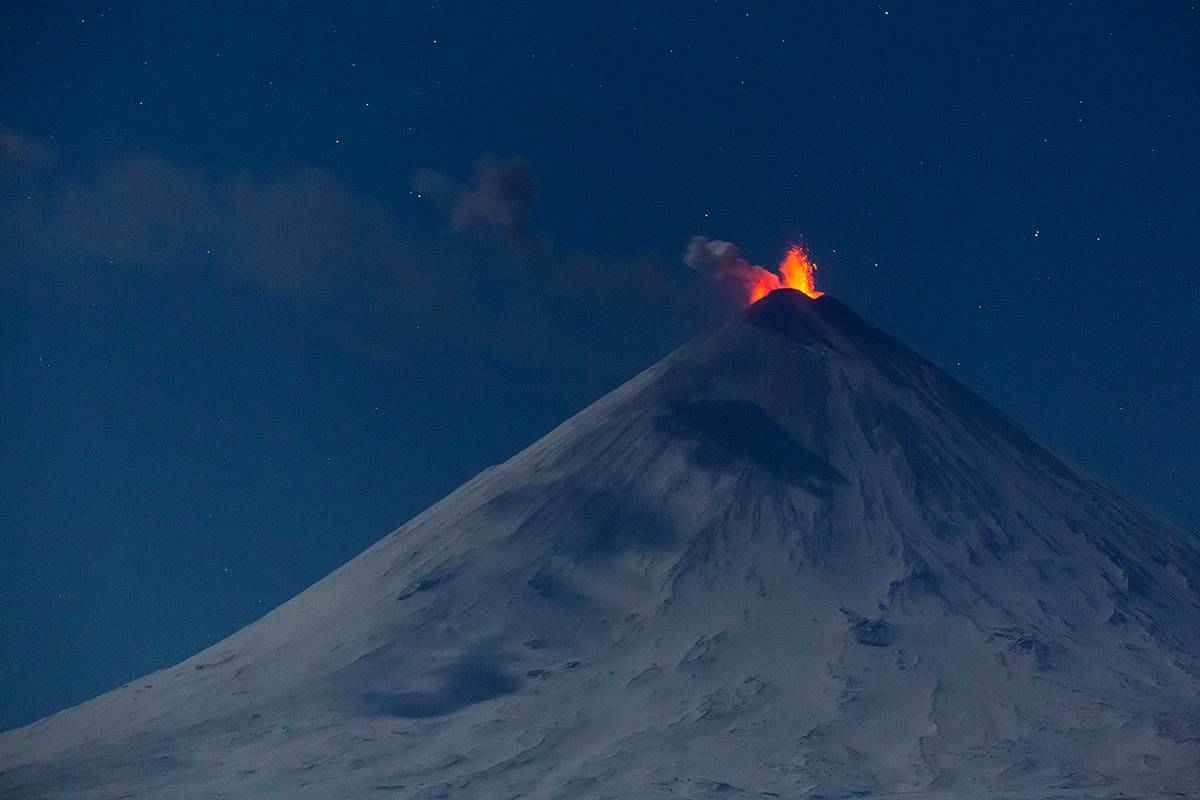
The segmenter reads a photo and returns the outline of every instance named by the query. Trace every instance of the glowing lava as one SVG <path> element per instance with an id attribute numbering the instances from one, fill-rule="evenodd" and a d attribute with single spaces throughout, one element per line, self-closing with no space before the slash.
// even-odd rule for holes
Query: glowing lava
<path id="1" fill-rule="evenodd" d="M 691 268 L 707 276 L 713 281 L 744 292 L 749 303 L 754 303 L 776 289 L 785 288 L 795 289 L 814 299 L 824 294 L 816 290 L 814 278 L 815 266 L 801 245 L 792 244 L 776 273 L 747 261 L 741 254 L 738 247 L 730 242 L 697 235 L 691 238 L 683 257 L 683 262 Z"/>
<path id="2" fill-rule="evenodd" d="M 783 278 L 782 285 L 802 292 L 813 299 L 822 296 L 824 292 L 816 291 L 814 277 L 815 265 L 800 245 L 792 245 L 778 268 Z"/>
<path id="3" fill-rule="evenodd" d="M 748 279 L 749 285 L 749 302 L 754 303 L 776 289 L 789 288 L 799 290 L 811 298 L 821 297 L 824 293 L 816 290 L 814 277 L 815 265 L 801 246 L 795 243 L 790 248 L 778 267 L 779 275 L 756 266 Z"/>

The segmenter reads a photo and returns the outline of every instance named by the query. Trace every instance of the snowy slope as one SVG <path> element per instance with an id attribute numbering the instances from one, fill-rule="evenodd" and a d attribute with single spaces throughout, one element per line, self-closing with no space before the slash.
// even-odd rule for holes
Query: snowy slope
<path id="1" fill-rule="evenodd" d="M 848 797 L 1200 797 L 1200 548 L 1194 535 L 1153 517 L 1045 449 L 958 383 L 833 300 L 781 289 L 712 335 L 693 341 L 498 467 L 491 468 L 268 616 L 189 660 L 0 738 L 0 798 L 467 798 Z"/>

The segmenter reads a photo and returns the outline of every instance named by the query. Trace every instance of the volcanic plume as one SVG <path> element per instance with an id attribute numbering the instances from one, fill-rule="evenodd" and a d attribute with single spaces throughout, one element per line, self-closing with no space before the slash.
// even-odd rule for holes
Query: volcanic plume
<path id="1" fill-rule="evenodd" d="M 1194 534 L 1157 518 L 1043 447 L 1000 412 L 836 300 L 784 288 L 771 292 L 717 331 L 691 341 L 502 464 L 488 469 L 268 616 L 188 660 L 25 728 L 0 734 L 0 798 L 136 798 L 140 800 L 398 798 L 405 800 L 894 797 L 993 799 L 1195 797 L 1200 777 L 1200 547 Z M 698 240 L 692 250 L 727 260 L 732 245 Z"/>
<path id="2" fill-rule="evenodd" d="M 801 244 L 792 244 L 778 267 L 778 274 L 756 265 L 752 265 L 742 257 L 737 246 L 727 241 L 708 239 L 702 236 L 694 236 L 689 243 L 683 259 L 685 264 L 709 276 L 715 282 L 732 285 L 744 298 L 746 304 L 754 303 L 776 289 L 783 288 L 795 289 L 814 299 L 823 293 L 816 291 L 814 275 L 815 266 Z"/>

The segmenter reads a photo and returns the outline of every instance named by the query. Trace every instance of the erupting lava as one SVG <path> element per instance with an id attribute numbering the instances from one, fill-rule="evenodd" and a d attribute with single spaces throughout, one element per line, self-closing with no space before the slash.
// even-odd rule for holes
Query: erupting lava
<path id="1" fill-rule="evenodd" d="M 780 288 L 790 288 L 798 290 L 814 299 L 824 294 L 815 289 L 814 271 L 815 266 L 801 245 L 793 244 L 778 267 L 779 276 L 765 269 L 758 269 L 751 278 L 749 303 L 755 302 L 774 290 Z"/>
<path id="2" fill-rule="evenodd" d="M 692 237 L 683 258 L 685 264 L 716 282 L 736 287 L 745 292 L 749 304 L 758 301 L 775 289 L 788 288 L 800 291 L 814 299 L 823 295 L 815 287 L 814 274 L 815 266 L 801 245 L 793 243 L 778 268 L 778 274 L 760 266 L 752 264 L 742 257 L 738 247 L 730 242 L 697 235 Z"/>
<path id="3" fill-rule="evenodd" d="M 778 269 L 783 277 L 783 286 L 796 289 L 814 299 L 824 294 L 816 290 L 814 276 L 815 266 L 804 249 L 799 245 L 792 245 Z"/>

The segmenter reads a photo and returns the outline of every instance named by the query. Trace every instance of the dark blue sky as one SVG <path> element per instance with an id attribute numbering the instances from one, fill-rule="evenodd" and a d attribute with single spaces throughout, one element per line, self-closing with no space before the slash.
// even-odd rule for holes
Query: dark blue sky
<path id="1" fill-rule="evenodd" d="M 820 285 L 935 361 L 1060 450 L 1167 516 L 1200 528 L 1200 361 L 1196 339 L 1200 304 L 1200 7 L 1190 2 L 875 5 L 568 3 L 361 4 L 130 8 L 17 2 L 6 6 L 0 45 L 0 728 L 24 723 L 191 655 L 284 601 L 486 466 L 499 461 L 730 311 L 724 300 L 679 260 L 692 234 L 736 241 L 748 259 L 771 265 L 801 236 L 818 264 Z"/>

